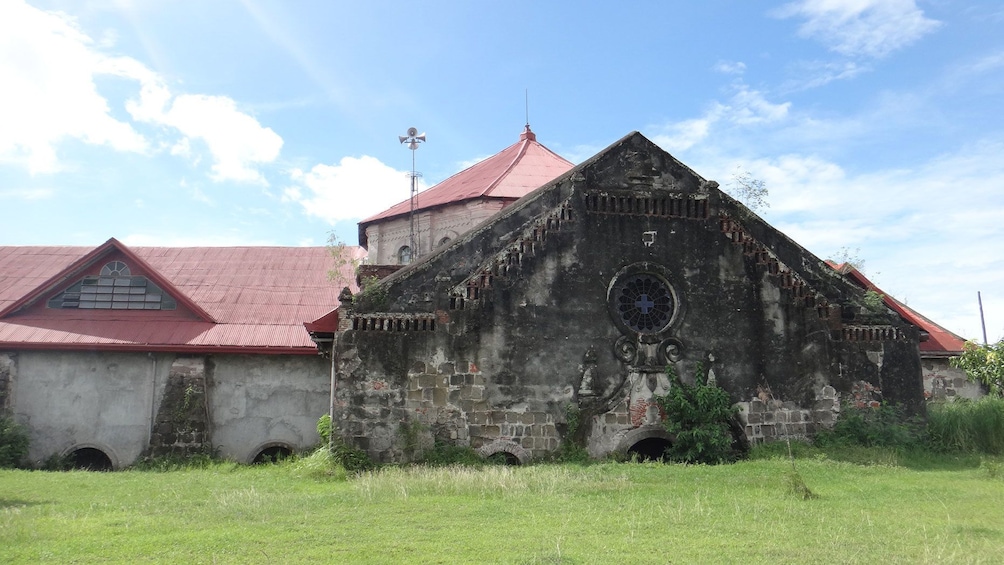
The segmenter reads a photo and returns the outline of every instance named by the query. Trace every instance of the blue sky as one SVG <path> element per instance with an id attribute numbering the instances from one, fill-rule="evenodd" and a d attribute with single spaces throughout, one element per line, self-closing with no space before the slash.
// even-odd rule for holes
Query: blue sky
<path id="1" fill-rule="evenodd" d="M 763 217 L 823 259 L 847 252 L 865 261 L 865 272 L 886 291 L 965 338 L 981 335 L 976 293 L 982 291 L 990 340 L 1004 336 L 1004 107 L 1004 6 L 997 1 L 842 0 L 659 2 L 361 2 L 0 0 L 0 245 L 96 245 L 113 236 L 130 245 L 321 245 L 330 231 L 354 244 L 357 221 L 407 197 L 411 153 L 396 140 L 412 125 L 429 135 L 415 157 L 425 183 L 433 184 L 516 141 L 526 118 L 528 91 L 529 121 L 541 142 L 576 163 L 637 129 L 701 174 L 727 187 L 737 168 L 765 181 L 770 193 Z"/>

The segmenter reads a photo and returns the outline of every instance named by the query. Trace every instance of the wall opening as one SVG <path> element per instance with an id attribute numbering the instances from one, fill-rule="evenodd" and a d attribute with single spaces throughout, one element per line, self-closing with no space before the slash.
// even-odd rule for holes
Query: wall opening
<path id="1" fill-rule="evenodd" d="M 640 440 L 627 449 L 627 454 L 629 458 L 644 461 L 666 461 L 666 457 L 665 453 L 671 444 L 667 439 L 658 437 L 651 437 Z"/>
<path id="2" fill-rule="evenodd" d="M 490 455 L 486 458 L 488 462 L 495 465 L 516 466 L 520 466 L 522 463 L 519 458 L 515 454 L 504 451 L 500 451 Z"/>
<path id="3" fill-rule="evenodd" d="M 287 458 L 293 455 L 293 450 L 287 446 L 279 445 L 271 446 L 261 450 L 252 460 L 252 464 L 258 464 L 273 463 Z"/>
<path id="4" fill-rule="evenodd" d="M 111 459 L 102 451 L 98 449 L 90 447 L 76 449 L 69 455 L 74 469 L 94 471 L 110 471 L 114 469 Z"/>
<path id="5" fill-rule="evenodd" d="M 510 440 L 497 439 L 477 449 L 479 455 L 490 463 L 501 465 L 509 465 L 518 466 L 527 463 L 531 460 L 531 456 L 528 451 L 518 444 Z"/>

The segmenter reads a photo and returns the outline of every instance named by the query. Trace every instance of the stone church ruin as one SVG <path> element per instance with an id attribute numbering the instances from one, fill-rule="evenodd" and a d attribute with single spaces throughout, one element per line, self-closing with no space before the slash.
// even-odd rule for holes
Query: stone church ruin
<path id="1" fill-rule="evenodd" d="M 314 339 L 334 355 L 334 422 L 344 439 L 382 461 L 406 460 L 401 428 L 416 425 L 432 440 L 470 446 L 485 455 L 504 453 L 520 461 L 547 455 L 569 440 L 566 415 L 570 409 L 581 415 L 580 440 L 593 457 L 668 443 L 653 396 L 668 391 L 667 365 L 686 378 L 705 366 L 739 406 L 747 438 L 763 442 L 781 435 L 806 436 L 833 422 L 844 399 L 868 404 L 886 400 L 920 410 L 924 399 L 918 348 L 921 332 L 887 307 L 867 304 L 863 290 L 640 134 L 632 133 L 592 158 L 526 196 L 436 252 L 343 300 L 324 328 L 315 325 Z"/>

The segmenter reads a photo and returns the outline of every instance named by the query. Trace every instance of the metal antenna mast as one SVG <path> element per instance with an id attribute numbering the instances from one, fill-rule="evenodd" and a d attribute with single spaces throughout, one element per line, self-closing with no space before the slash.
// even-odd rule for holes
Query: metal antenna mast
<path id="1" fill-rule="evenodd" d="M 410 246 L 411 256 L 409 262 L 413 261 L 419 257 L 419 251 L 416 240 L 415 233 L 415 200 L 417 192 L 417 184 L 416 179 L 421 177 L 421 173 L 415 172 L 415 152 L 419 146 L 419 143 L 426 141 L 426 133 L 418 134 L 417 128 L 411 127 L 407 129 L 407 136 L 399 136 L 400 143 L 407 144 L 408 148 L 412 151 L 412 169 L 409 175 L 411 180 L 410 203 L 410 213 L 409 217 L 410 229 L 409 248 Z"/>

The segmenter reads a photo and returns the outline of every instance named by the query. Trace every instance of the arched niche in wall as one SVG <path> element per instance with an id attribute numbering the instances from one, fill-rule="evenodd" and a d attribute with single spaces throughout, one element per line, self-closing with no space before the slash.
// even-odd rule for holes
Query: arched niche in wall
<path id="1" fill-rule="evenodd" d="M 92 443 L 80 443 L 72 446 L 64 451 L 62 455 L 71 465 L 75 469 L 98 471 L 111 471 L 119 468 L 119 460 L 114 451 L 108 445 Z"/>
<path id="2" fill-rule="evenodd" d="M 275 462 L 290 457 L 295 453 L 295 449 L 287 443 L 274 441 L 265 443 L 252 450 L 247 462 L 249 464 L 258 464 Z"/>
<path id="3" fill-rule="evenodd" d="M 504 458 L 506 464 L 517 465 L 523 465 L 529 462 L 531 458 L 530 453 L 520 445 L 510 440 L 495 440 L 479 448 L 477 452 L 483 459 L 498 458 Z"/>

